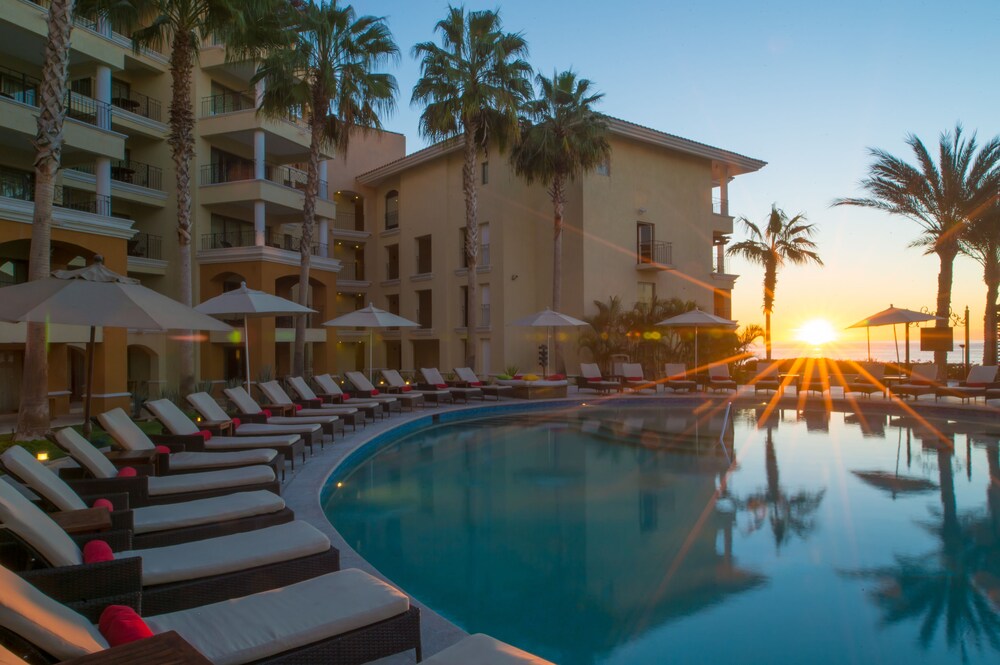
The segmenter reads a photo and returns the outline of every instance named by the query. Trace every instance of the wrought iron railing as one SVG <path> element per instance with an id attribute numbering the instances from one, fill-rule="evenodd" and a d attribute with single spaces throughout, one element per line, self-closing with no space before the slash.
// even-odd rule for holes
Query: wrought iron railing
<path id="1" fill-rule="evenodd" d="M 116 107 L 124 110 L 147 118 L 156 121 L 161 121 L 162 117 L 162 105 L 160 101 L 149 97 L 141 93 L 129 90 L 125 95 L 120 94 L 111 98 L 111 104 Z"/>
<path id="2" fill-rule="evenodd" d="M 256 233 L 253 229 L 205 234 L 201 236 L 201 250 L 220 249 L 239 247 L 252 247 L 256 245 Z M 275 233 L 264 233 L 264 245 L 285 250 L 299 252 L 301 245 L 301 238 L 287 234 Z M 314 256 L 325 255 L 328 249 L 328 245 L 321 243 L 315 243 L 311 246 L 310 254 Z"/>
<path id="3" fill-rule="evenodd" d="M 94 193 L 56 185 L 53 194 L 53 205 L 62 208 L 104 215 L 111 215 L 111 200 L 109 196 L 98 195 Z M 33 202 L 35 193 L 34 176 L 30 173 L 0 169 L 0 196 L 24 201 Z"/>
<path id="4" fill-rule="evenodd" d="M 144 233 L 137 233 L 133 238 L 128 241 L 127 252 L 128 256 L 158 260 L 162 260 L 162 240 L 161 236 Z"/>
<path id="5" fill-rule="evenodd" d="M 241 161 L 231 161 L 224 163 L 214 163 L 202 165 L 200 173 L 200 185 L 206 185 L 251 180 L 256 179 L 256 172 L 253 161 L 248 160 Z M 265 169 L 265 180 L 301 191 L 305 191 L 307 180 L 307 172 L 289 166 L 277 166 L 266 164 Z M 318 195 L 322 200 L 327 198 L 327 182 L 320 179 Z"/>
<path id="6" fill-rule="evenodd" d="M 110 127 L 110 106 L 93 98 L 75 92 L 67 91 L 65 105 L 67 118 L 71 118 L 92 125 L 105 128 Z"/>
<path id="7" fill-rule="evenodd" d="M 163 191 L 162 182 L 162 169 L 148 164 L 132 160 L 111 160 L 111 180 L 128 183 L 156 190 Z M 96 168 L 94 163 L 69 166 L 73 170 L 94 175 Z"/>
<path id="8" fill-rule="evenodd" d="M 256 107 L 255 99 L 247 94 L 240 92 L 227 92 L 213 95 L 202 98 L 202 104 L 201 115 L 204 117 L 249 110 L 254 110 Z"/>
<path id="9" fill-rule="evenodd" d="M 40 80 L 25 73 L 8 67 L 0 66 L 0 96 L 8 98 L 34 107 L 38 106 L 38 99 Z"/>
<path id="10" fill-rule="evenodd" d="M 651 264 L 672 265 L 672 243 L 663 241 L 645 241 L 638 243 L 637 250 L 637 264 Z"/>

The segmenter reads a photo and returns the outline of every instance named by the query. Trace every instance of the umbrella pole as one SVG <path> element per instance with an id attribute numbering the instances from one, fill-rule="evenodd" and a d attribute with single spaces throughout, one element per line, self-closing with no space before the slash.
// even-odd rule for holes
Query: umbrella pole
<path id="1" fill-rule="evenodd" d="M 373 373 L 373 328 L 369 328 L 369 349 L 368 347 L 369 355 L 369 360 L 368 364 L 369 368 L 368 374 L 369 382 L 372 383 Z"/>
<path id="2" fill-rule="evenodd" d="M 84 419 L 82 431 L 84 436 L 88 438 L 92 432 L 91 417 L 91 407 L 95 345 L 95 326 L 91 326 L 87 348 L 86 378 L 85 387 L 86 393 L 84 401 Z"/>
<path id="3" fill-rule="evenodd" d="M 895 348 L 896 352 L 897 366 L 898 366 L 900 362 L 899 353 L 898 343 L 897 330 L 896 325 L 893 325 L 894 339 Z"/>
<path id="4" fill-rule="evenodd" d="M 248 317 L 244 313 L 244 344 L 245 362 L 247 393 L 252 395 L 250 383 L 250 366 L 249 343 Z"/>
<path id="5" fill-rule="evenodd" d="M 909 367 L 910 365 L 910 342 L 909 323 L 905 323 L 905 356 L 906 366 Z"/>
<path id="6" fill-rule="evenodd" d="M 868 361 L 871 362 L 872 360 L 870 344 L 870 326 L 866 326 L 867 349 Z"/>

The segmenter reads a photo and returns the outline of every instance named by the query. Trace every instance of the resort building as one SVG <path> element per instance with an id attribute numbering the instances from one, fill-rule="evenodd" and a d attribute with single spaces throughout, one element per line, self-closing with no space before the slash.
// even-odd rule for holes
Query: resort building
<path id="1" fill-rule="evenodd" d="M 368 331 L 325 328 L 318 324 L 371 303 L 420 323 L 419 329 L 377 331 L 374 365 L 408 369 L 437 365 L 446 371 L 463 364 L 468 344 L 475 344 L 480 372 L 496 372 L 514 364 L 531 372 L 544 333 L 504 324 L 548 305 L 551 299 L 552 207 L 544 187 L 524 185 L 497 151 L 481 155 L 479 169 L 479 291 L 476 311 L 466 307 L 461 139 L 443 142 L 407 156 L 404 136 L 387 132 L 354 137 L 347 155 L 324 154 L 308 299 L 315 310 L 307 325 L 307 364 L 317 372 L 338 372 L 366 365 Z M 52 234 L 52 269 L 83 266 L 99 253 L 108 267 L 180 300 L 175 169 L 167 142 L 171 80 L 166 53 L 132 49 L 131 42 L 105 22 L 78 15 L 72 36 L 62 168 L 57 179 Z M 764 162 L 622 121 L 611 120 L 612 160 L 571 184 L 565 222 L 563 311 L 578 317 L 593 313 L 592 301 L 619 295 L 626 304 L 654 296 L 691 299 L 707 310 L 728 316 L 734 276 L 725 270 L 724 248 L 733 227 L 728 205 L 728 183 L 734 177 L 760 169 Z M 296 110 L 277 120 L 256 113 L 261 88 L 251 89 L 252 64 L 227 62 L 224 45 L 204 43 L 193 76 L 196 123 L 192 183 L 192 232 L 194 302 L 201 302 L 241 284 L 297 300 L 308 131 Z M 0 0 L 0 253 L 0 286 L 26 281 L 34 197 L 33 161 L 47 2 Z M 95 411 L 127 405 L 133 393 L 156 396 L 179 381 L 171 334 L 105 328 L 98 333 L 93 400 Z M 49 352 L 50 406 L 61 414 L 82 395 L 87 329 L 52 325 Z M 266 374 L 282 376 L 289 372 L 294 331 L 292 318 L 250 318 L 251 365 Z M 239 333 L 205 336 L 198 352 L 199 380 L 221 382 L 242 377 L 245 361 Z M 0 412 L 16 411 L 23 360 L 24 325 L 0 323 Z M 576 344 L 565 344 L 571 368 L 575 362 Z"/>
<path id="2" fill-rule="evenodd" d="M 546 341 L 546 331 L 511 327 L 504 324 L 551 305 L 552 275 L 552 204 L 544 186 L 529 186 L 516 176 L 503 153 L 482 153 L 477 174 L 479 223 L 478 306 L 474 312 L 466 306 L 465 223 L 461 139 L 452 139 L 357 175 L 356 182 L 365 201 L 364 252 L 368 288 L 340 289 L 337 308 L 350 311 L 367 300 L 419 323 L 421 327 L 381 333 L 385 345 L 375 345 L 376 364 L 405 368 L 462 366 L 468 344 L 475 344 L 479 372 L 499 372 L 513 363 L 526 372 L 538 371 L 537 346 Z M 611 161 L 570 183 L 564 222 L 562 312 L 579 318 L 596 312 L 593 302 L 619 296 L 626 306 L 654 297 L 693 300 L 704 310 L 728 317 L 731 312 L 731 293 L 737 276 L 726 272 L 725 247 L 733 230 L 727 186 L 733 177 L 761 169 L 765 162 L 616 119 L 610 119 Z M 351 338 L 342 334 L 338 362 L 341 367 L 360 355 L 351 346 Z M 357 235 L 337 237 L 338 253 L 343 245 L 363 257 Z M 576 343 L 565 344 L 568 368 L 576 364 Z M 576 333 L 563 330 L 558 333 L 573 341 Z"/>

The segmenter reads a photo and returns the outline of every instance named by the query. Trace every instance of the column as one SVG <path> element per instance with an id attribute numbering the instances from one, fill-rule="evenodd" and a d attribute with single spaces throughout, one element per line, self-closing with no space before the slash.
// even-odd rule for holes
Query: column
<path id="1" fill-rule="evenodd" d="M 265 155 L 265 132 L 259 128 L 254 131 L 254 175 L 255 179 L 260 180 L 266 179 Z"/>
<path id="2" fill-rule="evenodd" d="M 318 255 L 322 257 L 329 257 L 329 222 L 327 218 L 321 217 L 317 218 L 318 224 L 317 242 L 318 244 Z"/>
<path id="3" fill-rule="evenodd" d="M 719 178 L 720 186 L 720 213 L 727 216 L 729 215 L 728 192 L 728 166 L 724 164 L 720 166 L 720 174 Z"/>
<path id="4" fill-rule="evenodd" d="M 326 200 L 329 200 L 329 188 L 327 175 L 328 171 L 328 162 L 322 159 L 319 163 L 318 173 L 320 182 L 318 193 L 319 198 Z"/>
<path id="5" fill-rule="evenodd" d="M 111 96 L 111 68 L 104 65 L 98 65 L 96 72 L 96 93 L 98 126 L 103 129 L 110 130 L 111 126 L 110 104 Z M 96 192 L 97 200 L 96 212 L 101 215 L 110 216 L 111 212 L 111 160 L 106 157 L 98 157 L 95 163 Z"/>
<path id="6" fill-rule="evenodd" d="M 266 231 L 266 205 L 264 201 L 260 200 L 254 200 L 254 246 L 263 246 L 267 243 L 265 241 Z"/>

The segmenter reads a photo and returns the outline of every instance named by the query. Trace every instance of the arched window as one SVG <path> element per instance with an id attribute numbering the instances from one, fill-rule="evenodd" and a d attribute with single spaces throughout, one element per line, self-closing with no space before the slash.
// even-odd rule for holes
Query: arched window
<path id="1" fill-rule="evenodd" d="M 385 230 L 394 229 L 398 227 L 399 197 L 398 191 L 392 190 L 386 194 L 385 201 L 386 201 L 385 214 Z"/>

